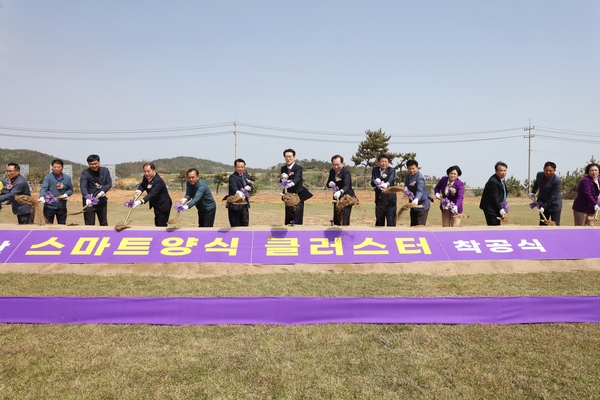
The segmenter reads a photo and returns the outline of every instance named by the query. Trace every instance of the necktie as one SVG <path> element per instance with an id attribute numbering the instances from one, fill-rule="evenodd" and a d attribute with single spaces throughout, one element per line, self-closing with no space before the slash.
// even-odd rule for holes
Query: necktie
<path id="1" fill-rule="evenodd" d="M 504 196 L 503 197 L 503 201 L 506 201 L 507 196 L 507 192 L 504 178 L 502 181 L 503 191 Z"/>

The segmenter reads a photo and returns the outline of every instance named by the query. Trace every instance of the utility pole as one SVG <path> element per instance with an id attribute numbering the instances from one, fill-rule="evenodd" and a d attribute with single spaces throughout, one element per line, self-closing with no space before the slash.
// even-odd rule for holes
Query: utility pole
<path id="1" fill-rule="evenodd" d="M 235 121 L 234 124 L 235 129 L 234 132 L 235 143 L 234 144 L 235 150 L 234 152 L 235 156 L 234 160 L 237 160 L 238 158 L 238 142 L 237 125 L 237 121 Z"/>
<path id="2" fill-rule="evenodd" d="M 530 175 L 531 167 L 531 138 L 536 136 L 532 135 L 531 131 L 536 128 L 534 127 L 536 126 L 531 126 L 531 119 L 529 119 L 529 124 L 527 128 L 523 128 L 525 129 L 523 130 L 528 132 L 527 136 L 524 136 L 524 138 L 528 138 L 528 182 L 527 193 L 530 193 L 531 189 L 531 178 L 530 180 L 531 173 Z"/>

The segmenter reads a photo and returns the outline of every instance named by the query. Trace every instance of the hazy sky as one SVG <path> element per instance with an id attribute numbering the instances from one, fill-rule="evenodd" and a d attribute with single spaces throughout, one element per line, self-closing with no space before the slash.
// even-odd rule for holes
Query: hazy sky
<path id="1" fill-rule="evenodd" d="M 449 165 L 458 164 L 463 170 L 462 179 L 472 186 L 484 185 L 498 159 L 508 163 L 508 173 L 522 181 L 527 178 L 528 142 L 524 128 L 532 123 L 532 179 L 546 160 L 553 160 L 562 174 L 585 165 L 600 144 L 600 3 L 596 1 L 326 1 L 114 1 L 0 0 L 0 148 L 29 148 L 83 163 L 88 154 L 99 153 L 104 164 L 186 155 L 232 164 L 234 157 L 234 121 L 238 123 L 238 154 L 251 167 L 267 167 L 283 162 L 282 151 L 291 146 L 300 158 L 327 160 L 339 152 L 349 165 L 366 129 L 381 129 L 391 136 L 391 152 L 416 152 L 423 174 L 442 176 Z"/>

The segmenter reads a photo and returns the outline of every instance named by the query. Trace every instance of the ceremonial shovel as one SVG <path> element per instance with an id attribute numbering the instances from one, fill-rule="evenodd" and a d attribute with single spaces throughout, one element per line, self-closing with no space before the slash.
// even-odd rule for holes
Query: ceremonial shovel
<path id="1" fill-rule="evenodd" d="M 544 223 L 549 226 L 556 226 L 556 222 L 554 221 L 548 220 L 540 209 L 540 207 L 541 206 L 537 205 L 537 208 L 540 215 Z M 535 201 L 535 197 L 531 197 L 529 198 L 533 201 Z"/>
<path id="2" fill-rule="evenodd" d="M 122 230 L 130 227 L 130 225 L 129 224 L 133 221 L 129 221 L 129 218 L 131 214 L 134 207 L 132 206 L 129 210 L 125 219 L 125 220 L 116 224 L 114 229 L 117 231 L 121 231 Z M 141 194 L 134 197 L 134 203 L 141 195 Z"/>
<path id="3" fill-rule="evenodd" d="M 168 220 L 168 225 L 172 225 L 174 226 L 169 226 L 169 228 L 176 228 L 179 221 L 180 211 L 177 211 L 176 217 L 173 219 Z M 182 203 L 182 205 L 184 205 L 188 203 L 191 199 L 189 199 Z"/>

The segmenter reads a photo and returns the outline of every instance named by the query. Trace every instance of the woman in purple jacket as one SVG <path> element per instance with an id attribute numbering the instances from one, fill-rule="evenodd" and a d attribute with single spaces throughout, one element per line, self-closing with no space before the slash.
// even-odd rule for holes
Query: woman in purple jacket
<path id="1" fill-rule="evenodd" d="M 457 215 L 463 213 L 464 186 L 463 182 L 458 177 L 462 175 L 461 169 L 456 165 L 447 168 L 446 172 L 447 176 L 442 177 L 435 187 L 434 191 L 436 199 L 440 200 L 445 199 L 440 206 L 442 214 L 442 221 L 443 227 L 456 227 L 460 225 L 460 218 L 454 218 L 453 215 Z M 449 209 L 444 207 L 446 202 L 451 202 L 455 204 Z"/>
<path id="2" fill-rule="evenodd" d="M 590 221 L 589 216 L 600 210 L 600 206 L 598 205 L 600 193 L 600 188 L 598 178 L 600 171 L 600 165 L 596 163 L 591 163 L 586 166 L 585 171 L 586 176 L 579 182 L 577 194 L 572 206 L 574 217 L 575 226 L 593 225 L 592 221 Z"/>

